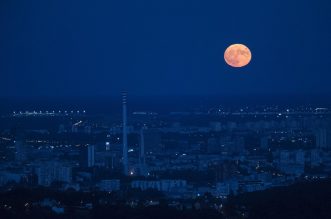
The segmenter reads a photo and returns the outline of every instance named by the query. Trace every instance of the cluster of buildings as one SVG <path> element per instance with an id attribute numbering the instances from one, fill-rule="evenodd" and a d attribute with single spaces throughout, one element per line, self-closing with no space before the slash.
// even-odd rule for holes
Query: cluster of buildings
<path id="1" fill-rule="evenodd" d="M 231 113 L 218 110 L 205 113 L 175 112 L 164 115 L 150 112 L 141 112 L 127 113 L 127 95 L 123 93 L 123 111 L 121 119 L 102 121 L 88 116 L 85 112 L 80 114 L 56 114 L 55 120 L 60 118 L 59 126 L 24 130 L 24 136 L 12 136 L 5 130 L 1 133 L 0 145 L 6 149 L 0 151 L 2 158 L 0 162 L 0 186 L 4 188 L 9 185 L 18 184 L 52 187 L 64 190 L 69 189 L 86 192 L 93 191 L 115 192 L 126 191 L 159 191 L 172 198 L 188 199 L 208 193 L 216 197 L 225 198 L 230 195 L 267 189 L 276 186 L 287 186 L 299 180 L 330 177 L 331 165 L 331 118 L 328 111 L 314 110 L 299 112 L 289 109 L 277 112 L 263 111 L 254 113 L 241 110 Z M 15 114 L 15 119 L 21 119 L 25 114 Z"/>

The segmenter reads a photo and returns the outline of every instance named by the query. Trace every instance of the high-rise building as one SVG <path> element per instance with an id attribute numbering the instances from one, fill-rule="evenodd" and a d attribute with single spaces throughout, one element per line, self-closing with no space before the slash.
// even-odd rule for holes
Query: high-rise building
<path id="1" fill-rule="evenodd" d="M 87 150 L 87 158 L 88 156 L 87 163 L 88 163 L 87 166 L 89 167 L 93 167 L 95 164 L 95 146 L 93 145 L 88 145 Z"/>
<path id="2" fill-rule="evenodd" d="M 15 149 L 16 151 L 15 156 L 15 160 L 21 162 L 23 162 L 27 160 L 27 157 L 28 151 L 26 147 L 26 146 L 22 140 L 16 140 L 15 143 Z"/>
<path id="3" fill-rule="evenodd" d="M 320 128 L 315 131 L 316 143 L 316 147 L 322 149 L 326 149 L 331 147 L 331 134 L 330 130 L 329 130 L 325 128 Z"/>
<path id="4" fill-rule="evenodd" d="M 93 145 L 88 145 L 86 146 L 81 146 L 80 156 L 81 156 L 80 162 L 80 166 L 83 167 L 91 167 L 95 166 L 95 146 Z"/>
<path id="5" fill-rule="evenodd" d="M 315 149 L 311 150 L 309 155 L 311 156 L 309 156 L 310 160 L 310 165 L 313 166 L 318 166 L 322 163 L 321 152 L 319 149 Z"/>

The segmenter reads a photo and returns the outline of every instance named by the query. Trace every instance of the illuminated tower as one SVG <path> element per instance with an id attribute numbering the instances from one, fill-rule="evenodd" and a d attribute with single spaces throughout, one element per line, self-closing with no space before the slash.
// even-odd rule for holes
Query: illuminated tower
<path id="1" fill-rule="evenodd" d="M 95 146 L 93 145 L 87 145 L 85 146 L 81 146 L 80 149 L 80 165 L 83 167 L 91 167 L 95 166 Z"/>
<path id="2" fill-rule="evenodd" d="M 127 94 L 126 92 L 122 92 L 122 97 L 123 115 L 123 171 L 124 175 L 128 175 L 128 153 L 127 136 L 127 105 Z"/>

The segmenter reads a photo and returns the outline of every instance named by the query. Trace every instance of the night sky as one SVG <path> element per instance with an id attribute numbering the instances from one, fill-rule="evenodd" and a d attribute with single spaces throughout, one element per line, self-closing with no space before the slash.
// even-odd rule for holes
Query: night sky
<path id="1" fill-rule="evenodd" d="M 0 4 L 0 96 L 32 97 L 51 96 L 55 97 L 117 95 L 124 90 L 136 95 L 318 95 L 331 95 L 330 61 L 331 57 L 331 2 L 327 0 L 271 0 L 267 1 L 249 0 L 224 1 L 220 0 L 107 0 L 103 1 L 71 0 L 2 0 Z M 227 46 L 233 43 L 244 43 L 252 50 L 252 61 L 248 66 L 238 69 L 227 66 L 223 59 L 223 53 Z"/>

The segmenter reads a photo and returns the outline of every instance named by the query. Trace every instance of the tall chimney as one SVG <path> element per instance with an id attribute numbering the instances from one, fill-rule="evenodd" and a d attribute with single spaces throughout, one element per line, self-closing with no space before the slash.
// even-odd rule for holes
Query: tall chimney
<path id="1" fill-rule="evenodd" d="M 122 92 L 122 98 L 123 116 L 123 171 L 124 175 L 128 176 L 128 153 L 127 136 L 127 92 Z"/>

